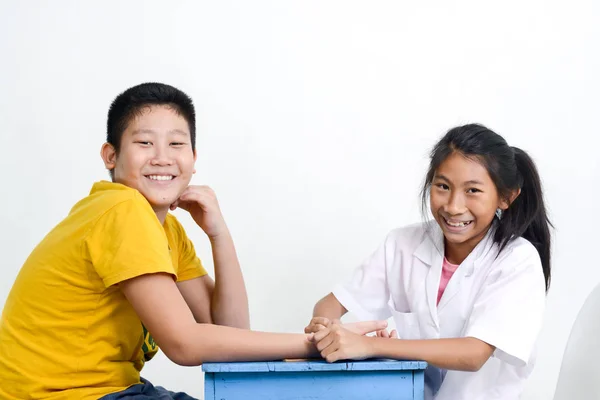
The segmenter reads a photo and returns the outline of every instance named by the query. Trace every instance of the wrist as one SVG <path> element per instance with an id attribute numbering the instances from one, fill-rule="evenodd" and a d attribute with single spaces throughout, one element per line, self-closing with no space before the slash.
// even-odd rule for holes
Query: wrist
<path id="1" fill-rule="evenodd" d="M 224 241 L 231 241 L 232 239 L 229 231 L 226 225 L 224 224 L 223 223 L 223 227 L 215 232 L 208 235 L 208 237 L 212 245 L 218 244 Z"/>
<path id="2" fill-rule="evenodd" d="M 306 352 L 307 358 L 322 358 L 320 353 L 318 349 L 317 349 L 315 345 L 309 338 L 312 335 L 306 335 L 305 333 L 304 337 L 304 341 Z"/>
<path id="3" fill-rule="evenodd" d="M 381 343 L 383 338 L 365 336 L 365 340 L 367 349 L 367 357 L 370 358 L 385 358 L 385 357 L 382 353 L 380 346 Z"/>

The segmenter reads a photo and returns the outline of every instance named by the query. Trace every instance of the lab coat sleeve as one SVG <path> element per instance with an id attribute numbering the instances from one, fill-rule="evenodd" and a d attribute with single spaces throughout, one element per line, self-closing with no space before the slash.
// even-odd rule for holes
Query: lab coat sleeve
<path id="1" fill-rule="evenodd" d="M 388 304 L 390 295 L 387 278 L 388 253 L 393 251 L 389 235 L 383 244 L 366 260 L 355 270 L 350 279 L 344 283 L 339 285 L 333 290 L 333 294 L 348 311 L 352 313 L 360 320 L 381 320 L 389 318 L 391 315 Z"/>
<path id="2" fill-rule="evenodd" d="M 490 274 L 485 284 L 480 291 L 469 319 L 465 336 L 477 338 L 496 347 L 494 356 L 512 365 L 523 366 L 528 363 L 541 327 L 545 305 L 545 283 L 540 259 L 537 252 L 533 246 L 527 242 L 527 246 L 520 246 L 514 249 L 502 262 L 498 269 L 496 274 Z"/>

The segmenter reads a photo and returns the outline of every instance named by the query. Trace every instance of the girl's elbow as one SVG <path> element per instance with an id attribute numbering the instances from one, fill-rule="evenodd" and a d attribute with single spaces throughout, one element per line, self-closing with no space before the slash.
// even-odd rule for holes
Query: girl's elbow
<path id="1" fill-rule="evenodd" d="M 485 363 L 486 362 L 479 362 L 479 360 L 475 360 L 471 362 L 467 364 L 466 363 L 464 370 L 468 372 L 478 372 Z"/>
<path id="2" fill-rule="evenodd" d="M 482 354 L 473 357 L 468 360 L 465 370 L 469 372 L 478 372 L 485 364 L 488 360 L 490 356 L 487 354 Z"/>

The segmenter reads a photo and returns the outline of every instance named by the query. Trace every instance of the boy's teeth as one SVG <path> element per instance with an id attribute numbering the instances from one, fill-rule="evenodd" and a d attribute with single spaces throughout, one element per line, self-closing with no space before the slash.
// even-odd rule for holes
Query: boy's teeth
<path id="1" fill-rule="evenodd" d="M 165 181 L 174 179 L 173 178 L 173 176 L 167 176 L 155 175 L 152 175 L 148 176 L 149 179 L 154 180 Z"/>

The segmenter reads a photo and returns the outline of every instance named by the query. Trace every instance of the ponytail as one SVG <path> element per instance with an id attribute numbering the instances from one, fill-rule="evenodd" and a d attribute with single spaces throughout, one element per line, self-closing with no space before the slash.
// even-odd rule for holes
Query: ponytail
<path id="1" fill-rule="evenodd" d="M 548 218 L 544 202 L 541 181 L 535 164 L 526 152 L 516 147 L 512 147 L 517 171 L 520 193 L 502 214 L 494 235 L 494 241 L 500 245 L 500 251 L 506 246 L 511 239 L 521 236 L 531 242 L 538 252 L 541 260 L 547 291 L 550 287 L 551 275 L 550 261 L 551 257 L 551 238 L 550 231 L 551 223 Z"/>

